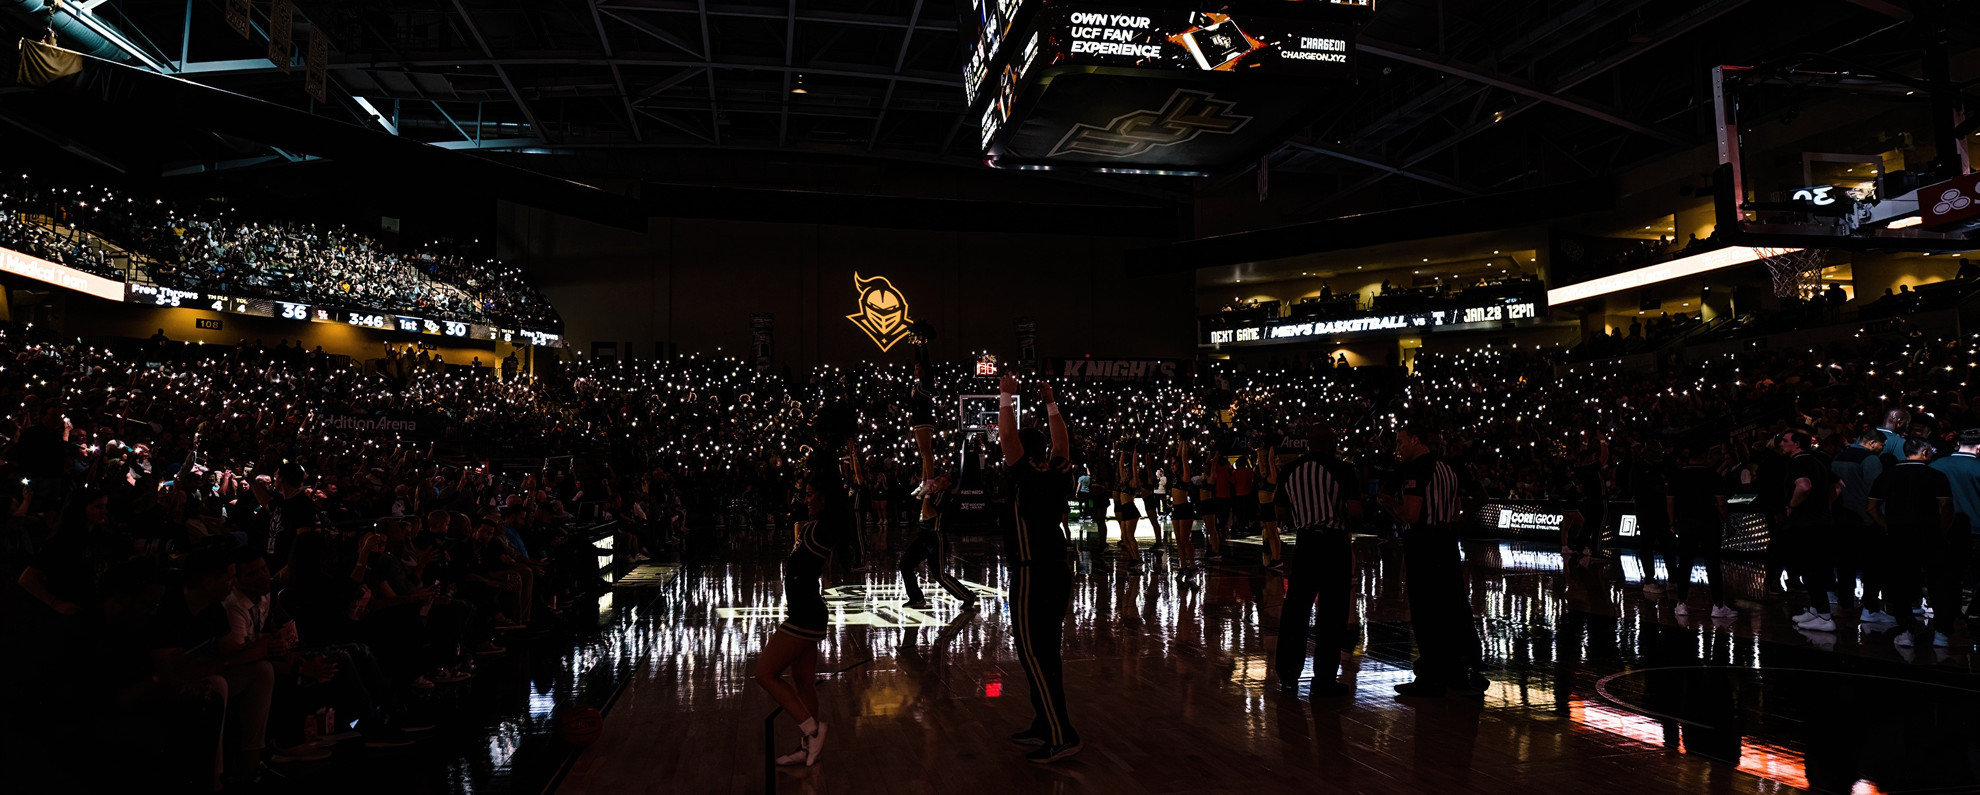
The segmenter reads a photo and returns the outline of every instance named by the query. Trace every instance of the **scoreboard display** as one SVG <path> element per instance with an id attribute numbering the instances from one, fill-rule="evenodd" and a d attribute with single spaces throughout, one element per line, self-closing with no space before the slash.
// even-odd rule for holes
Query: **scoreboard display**
<path id="1" fill-rule="evenodd" d="M 183 290 L 151 284 L 125 283 L 123 300 L 127 303 L 158 307 L 199 309 L 232 314 L 288 320 L 353 326 L 377 330 L 455 338 L 528 344 L 538 346 L 561 347 L 562 340 L 559 334 L 521 329 L 505 329 L 489 325 L 442 319 L 395 315 L 381 312 L 326 307 L 254 297 Z"/>
<path id="2" fill-rule="evenodd" d="M 965 93 L 987 163 L 998 168 L 1068 168 L 1120 172 L 1200 174 L 1245 162 L 1281 140 L 1309 112 L 1314 83 L 1347 83 L 1354 79 L 1354 41 L 1359 24 L 1374 14 L 1373 0 L 1237 0 L 1221 5 L 1158 0 L 1135 3 L 968 0 L 962 21 L 966 44 Z"/>

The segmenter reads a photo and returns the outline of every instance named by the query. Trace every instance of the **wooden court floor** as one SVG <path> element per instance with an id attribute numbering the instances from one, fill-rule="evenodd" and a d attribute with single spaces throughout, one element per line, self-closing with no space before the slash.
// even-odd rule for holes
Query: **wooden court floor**
<path id="1" fill-rule="evenodd" d="M 1804 790 L 1899 792 L 1913 784 L 1959 782 L 1963 763 L 1918 761 L 1904 745 L 1843 760 L 1805 736 L 1829 714 L 1849 714 L 1832 681 L 1864 666 L 1881 666 L 1860 706 L 1874 712 L 1893 700 L 1977 706 L 1966 655 L 1941 651 L 1903 660 L 1870 640 L 1812 638 L 1793 633 L 1785 609 L 1760 603 L 1756 575 L 1734 571 L 1745 609 L 1737 620 L 1677 619 L 1668 598 L 1644 592 L 1641 560 L 1570 562 L 1543 547 L 1496 541 L 1467 542 L 1467 572 L 1495 684 L 1483 699 L 1397 700 L 1390 686 L 1409 679 L 1408 616 L 1399 560 L 1388 545 L 1357 541 L 1356 649 L 1346 654 L 1355 696 L 1331 701 L 1281 692 L 1270 675 L 1283 582 L 1256 565 L 1230 563 L 1193 576 L 1159 564 L 1134 577 L 1109 556 L 1082 555 L 1064 646 L 1068 701 L 1086 746 L 1082 754 L 1053 766 L 1031 765 L 1005 737 L 1031 720 L 1023 675 L 1013 656 L 994 540 L 957 544 L 951 568 L 985 596 L 981 612 L 965 615 L 937 589 L 932 611 L 910 610 L 893 571 L 835 571 L 829 579 L 834 631 L 821 648 L 821 715 L 829 727 L 827 751 L 814 768 L 784 768 L 765 779 L 765 719 L 775 706 L 750 680 L 755 654 L 781 617 L 780 560 L 770 545 L 736 547 L 719 562 L 690 566 L 638 623 L 640 670 L 609 710 L 601 738 L 580 755 L 558 790 L 564 793 L 939 793 L 1106 793 L 1429 792 L 1772 793 Z M 797 730 L 784 718 L 775 723 L 777 753 L 794 746 Z"/>

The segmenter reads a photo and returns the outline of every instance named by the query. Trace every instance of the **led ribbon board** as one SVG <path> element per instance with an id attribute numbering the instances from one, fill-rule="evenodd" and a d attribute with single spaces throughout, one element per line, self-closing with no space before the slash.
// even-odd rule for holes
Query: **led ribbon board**
<path id="1" fill-rule="evenodd" d="M 1278 342 L 1299 342 L 1321 337 L 1330 338 L 1367 333 L 1406 331 L 1461 330 L 1469 326 L 1538 319 L 1543 313 L 1545 307 L 1532 300 L 1507 300 L 1450 310 L 1440 310 L 1327 320 L 1282 320 L 1266 323 L 1250 323 L 1223 329 L 1204 329 L 1202 344 L 1211 346 L 1267 344 Z"/>

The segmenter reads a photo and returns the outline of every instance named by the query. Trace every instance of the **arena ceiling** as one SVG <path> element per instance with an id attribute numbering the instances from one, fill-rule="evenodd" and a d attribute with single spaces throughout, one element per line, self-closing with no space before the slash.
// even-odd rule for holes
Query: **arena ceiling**
<path id="1" fill-rule="evenodd" d="M 645 164 L 716 153 L 868 159 L 979 168 L 964 115 L 956 8 L 946 0 L 298 0 L 295 27 L 299 48 L 314 24 L 330 38 L 328 102 L 316 103 L 304 92 L 302 68 L 285 74 L 266 61 L 269 2 L 254 2 L 254 27 L 245 39 L 224 23 L 225 0 L 72 2 L 142 52 L 124 60 L 211 86 L 442 147 L 470 151 L 554 173 L 557 161 L 607 163 L 637 174 Z M 1329 181 L 1344 196 L 1377 186 L 1398 205 L 1463 198 L 1611 173 L 1619 166 L 1711 141 L 1708 68 L 1804 51 L 1840 52 L 1871 66 L 1915 70 L 1919 46 L 1910 3 L 1899 0 L 1384 0 L 1360 40 L 1359 82 L 1314 86 L 1321 113 L 1268 158 L 1272 174 Z M 279 158 L 204 156 L 208 168 L 281 166 Z M 1247 170 L 1184 186 L 1165 183 L 1182 194 L 1230 185 Z M 1090 176 L 1094 184 L 1147 185 L 1147 179 Z M 1971 44 L 1965 28 L 1948 35 Z"/>

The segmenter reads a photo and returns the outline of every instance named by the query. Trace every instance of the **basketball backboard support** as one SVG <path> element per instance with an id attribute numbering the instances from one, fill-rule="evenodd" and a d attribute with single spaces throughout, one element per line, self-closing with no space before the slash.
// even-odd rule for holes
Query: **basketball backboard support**
<path id="1" fill-rule="evenodd" d="M 1980 204 L 1970 216 L 1950 211 L 1962 200 L 1980 203 L 1980 174 L 1974 174 L 1968 145 L 1980 143 L 1957 110 L 1980 99 L 1944 82 L 1936 100 L 1930 83 L 1900 75 L 1800 67 L 1719 66 L 1712 71 L 1719 165 L 1715 180 L 1718 237 L 1723 243 L 1758 247 L 1941 252 L 1980 250 Z"/>

